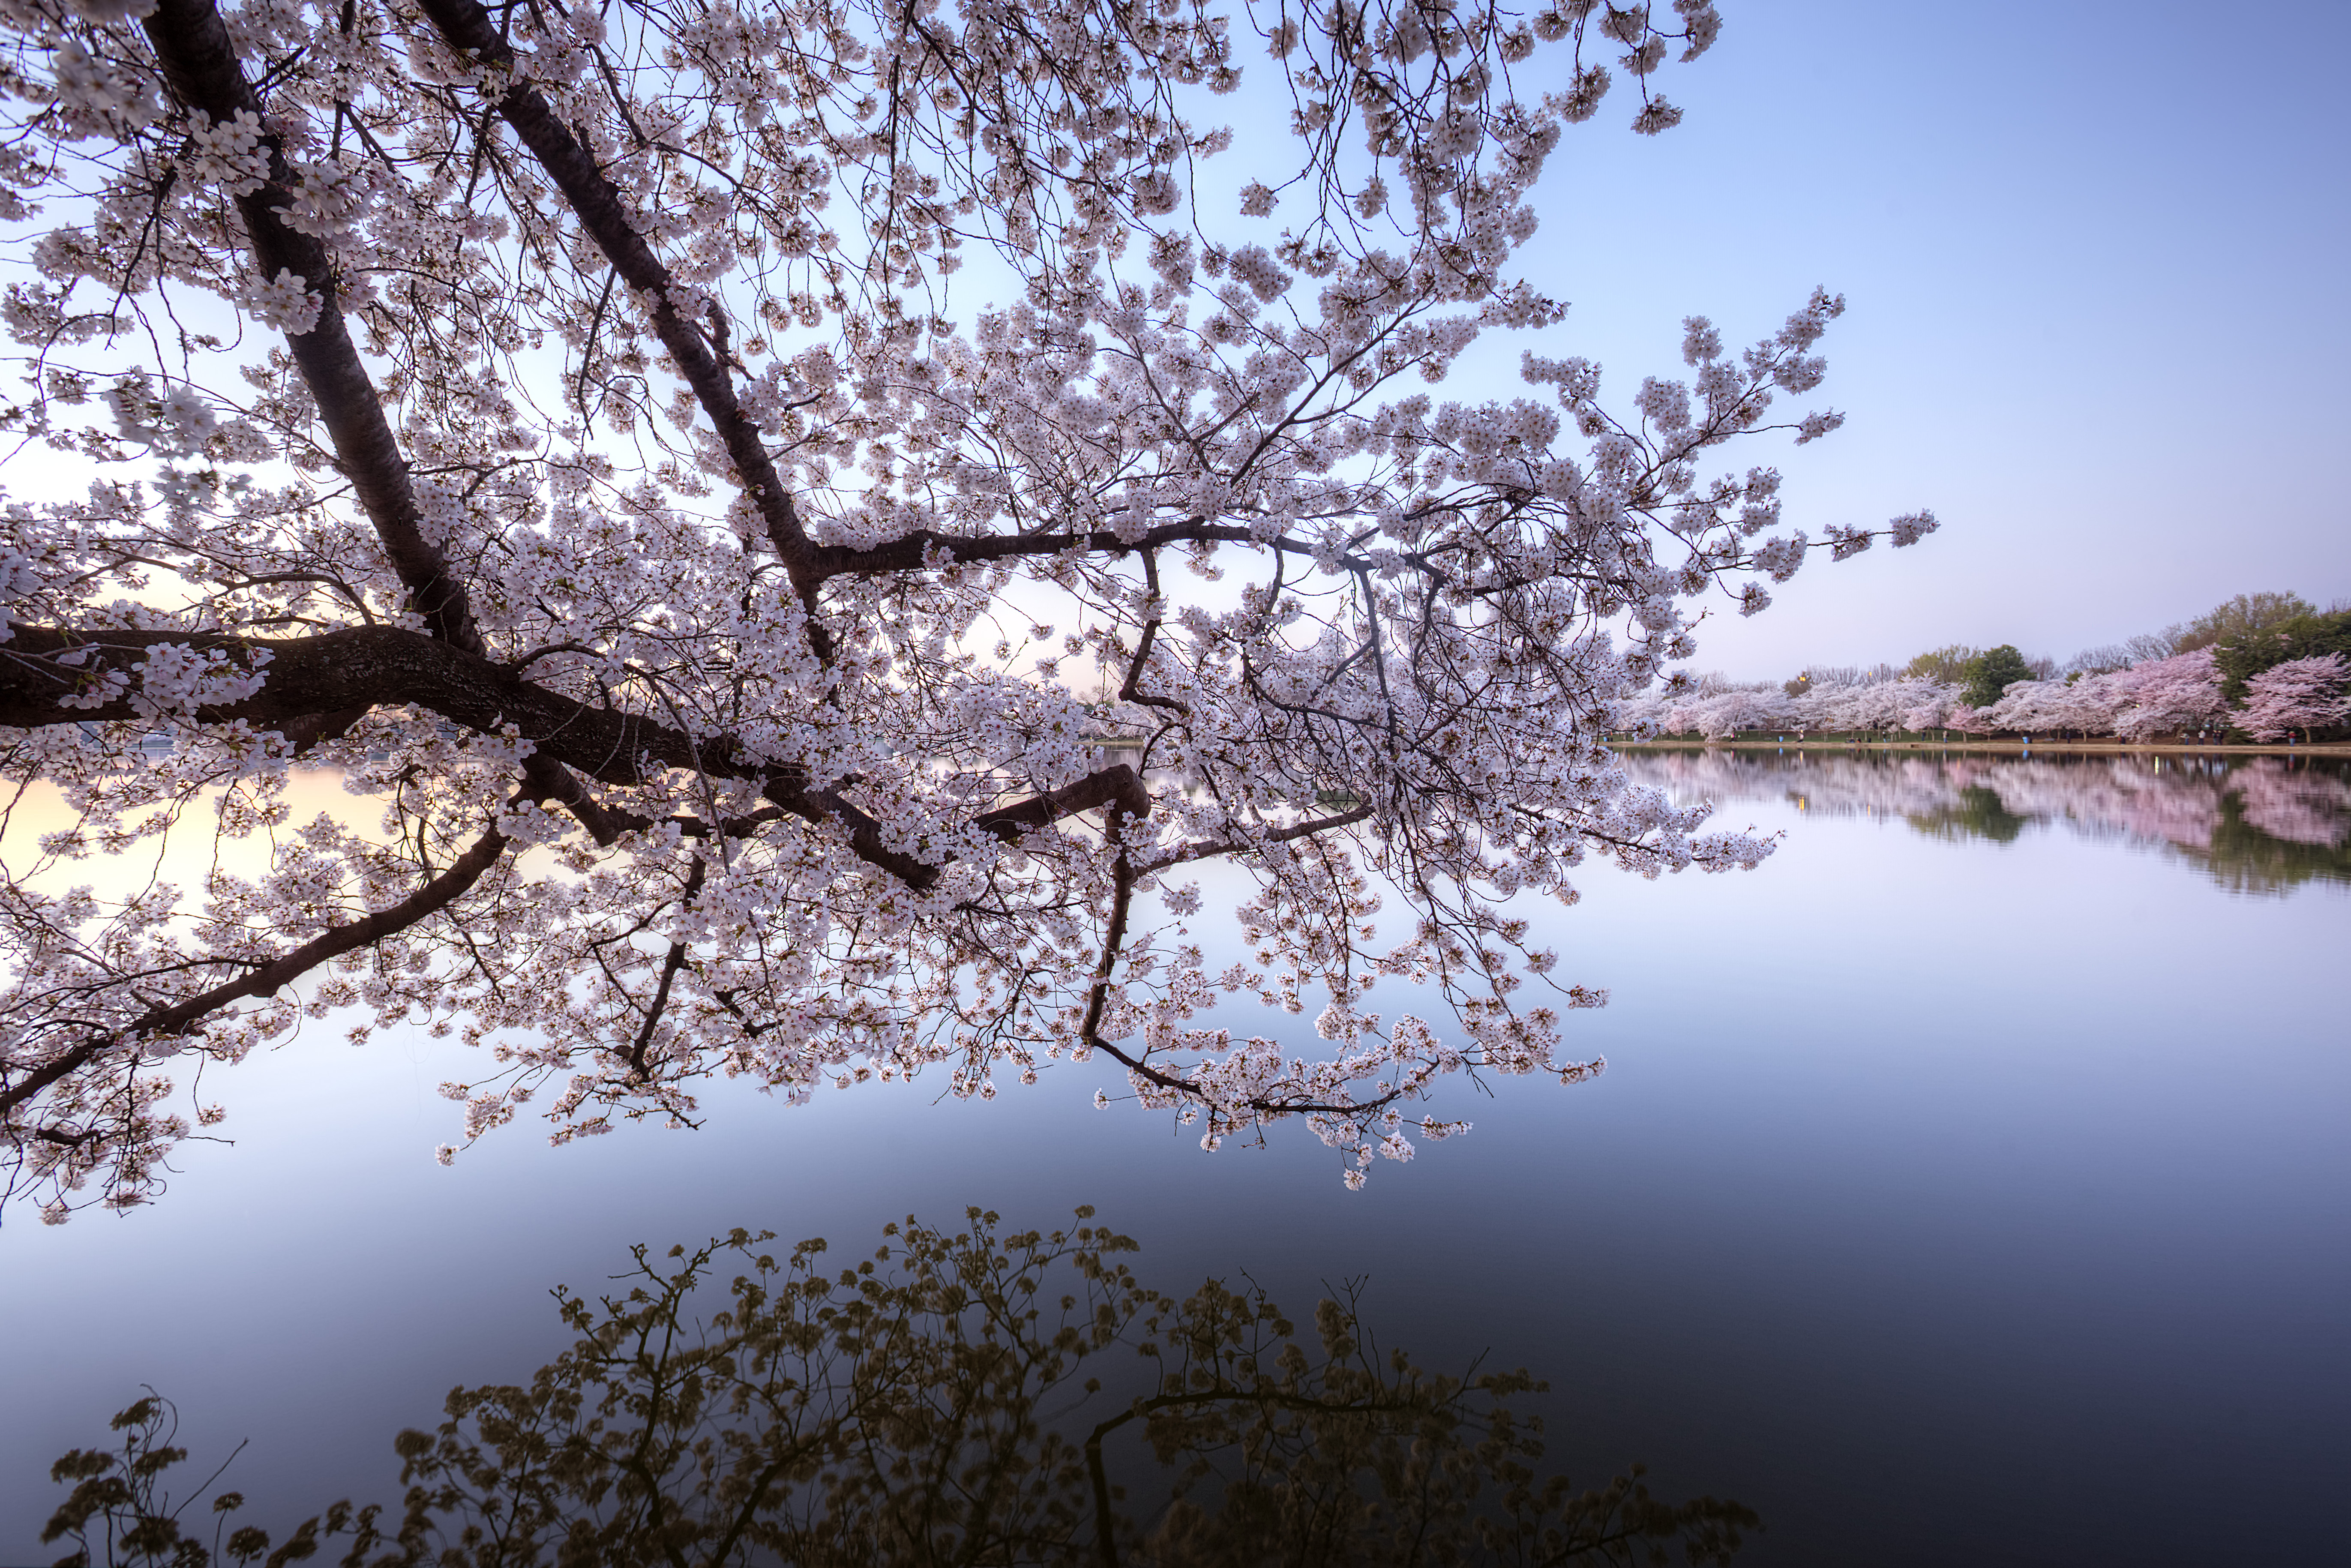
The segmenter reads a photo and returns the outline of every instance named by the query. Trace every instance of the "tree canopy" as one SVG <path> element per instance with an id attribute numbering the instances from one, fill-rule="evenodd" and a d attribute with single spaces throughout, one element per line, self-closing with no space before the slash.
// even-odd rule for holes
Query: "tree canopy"
<path id="1" fill-rule="evenodd" d="M 2018 682 L 2032 679 L 2036 673 L 2032 664 L 2012 644 L 2002 644 L 1970 658 L 1960 669 L 1964 685 L 1961 699 L 1973 707 L 1986 707 L 1998 701 L 2007 687 Z"/>
<path id="2" fill-rule="evenodd" d="M 1915 655 L 1900 671 L 1904 677 L 1964 685 L 1968 677 L 1968 665 L 1983 654 L 1983 650 L 1964 643 L 1954 643 Z"/>
<path id="3" fill-rule="evenodd" d="M 1778 474 L 1708 467 L 1720 445 L 1771 429 L 1814 440 L 1842 416 L 1774 412 L 1823 380 L 1819 341 L 1843 303 L 1823 291 L 1742 352 L 1701 317 L 1684 323 L 1687 374 L 1605 404 L 1596 365 L 1551 349 L 1566 308 L 1516 276 L 1546 160 L 1625 77 L 1635 131 L 1675 123 L 1656 73 L 1715 41 L 1711 5 L 1213 6 L 1208 0 L 484 6 L 479 0 L 12 0 L 6 17 L 5 318 L 22 379 L 0 549 L 8 822 L 0 1093 L 11 1192 L 48 1215 L 153 1197 L 172 1145 L 225 1116 L 196 1081 L 314 1020 L 457 1032 L 481 1049 L 455 1147 L 535 1106 L 559 1142 L 644 1114 L 690 1124 L 705 1078 L 742 1076 L 783 1096 L 930 1071 L 964 1095 L 1101 1055 L 1137 1097 L 1222 1140 L 1298 1117 L 1363 1171 L 1460 1124 L 1404 1113 L 1448 1072 L 1579 1076 L 1560 1018 L 1600 993 L 1555 981 L 1514 895 L 1574 896 L 1570 873 L 1593 852 L 1643 872 L 1752 865 L 1769 848 L 1628 784 L 1602 745 L 1614 706 L 1690 653 L 1699 595 L 1757 612 L 1809 553 L 1915 542 L 1934 519 L 1779 532 Z M 1214 859 L 1240 868 L 1249 961 L 1207 967 L 1186 870 Z M 1521 395 L 1439 401 L 1447 377 L 1489 332 L 1529 333 Z M 1320 996 L 1319 1047 L 1238 1033 L 1204 1015 L 1227 994 L 1296 1015 Z M 1253 106 L 1283 106 L 1232 174 L 1220 112 L 1248 69 Z M 1380 976 L 1426 982 L 1448 1019 L 1370 1011 Z M 351 809 L 297 812 L 288 779 L 336 769 Z M 1376 941 L 1384 888 L 1408 916 Z"/>
<path id="4" fill-rule="evenodd" d="M 2173 653 L 2188 652 L 2230 641 L 2240 641 L 2316 615 L 2316 606 L 2294 592 L 2260 591 L 2238 595 L 2181 626 L 2167 629 Z"/>
<path id="5" fill-rule="evenodd" d="M 2227 636 L 2212 645 L 2215 665 L 2224 678 L 2226 694 L 2232 701 L 2244 699 L 2250 681 L 2274 668 L 2294 662 L 2333 655 L 2351 656 L 2351 608 L 2339 608 L 2322 614 L 2313 612 Z"/>

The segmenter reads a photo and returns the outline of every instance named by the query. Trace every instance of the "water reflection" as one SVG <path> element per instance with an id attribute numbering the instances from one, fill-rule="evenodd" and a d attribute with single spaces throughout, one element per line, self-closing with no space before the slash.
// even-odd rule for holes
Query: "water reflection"
<path id="1" fill-rule="evenodd" d="M 1106 1227 L 999 1232 L 997 1213 L 973 1208 L 963 1233 L 892 1223 L 873 1257 L 834 1279 L 820 1239 L 769 1251 L 747 1231 L 657 1260 L 644 1245 L 600 1303 L 558 1290 L 563 1322 L 582 1337 L 528 1381 L 453 1390 L 438 1433 L 410 1429 L 396 1440 L 407 1504 L 399 1515 L 339 1501 L 273 1551 L 267 1529 L 227 1521 L 244 1494 L 214 1489 L 225 1464 L 193 1495 L 164 1472 L 186 1461 L 174 1406 L 151 1392 L 115 1417 L 107 1448 L 70 1450 L 50 1473 L 73 1490 L 44 1531 L 43 1542 L 71 1542 L 78 1568 L 196 1568 L 302 1560 L 350 1541 L 343 1563 L 380 1568 L 512 1568 L 528 1564 L 969 1568 L 1402 1568 L 1432 1562 L 1618 1564 L 1729 1562 L 1759 1517 L 1735 1501 L 1664 1502 L 1630 1469 L 1597 1490 L 1536 1477 L 1541 1423 L 1513 1413 L 1510 1401 L 1547 1388 L 1521 1370 L 1444 1376 L 1374 1343 L 1353 1284 L 1322 1301 L 1305 1334 L 1261 1291 L 1208 1280 L 1182 1302 L 1143 1283 L 1122 1258 L 1138 1246 Z M 725 1311 L 706 1311 L 729 1274 Z"/>
<path id="2" fill-rule="evenodd" d="M 2243 893 L 2277 893 L 2311 880 L 2351 883 L 2351 767 L 2332 758 L 2016 756 L 1693 749 L 1629 751 L 1622 758 L 1629 774 L 1683 800 L 1787 800 L 1808 813 L 1901 820 L 1928 837 L 2012 842 L 2029 828 L 2058 823 L 2085 837 L 2161 849 L 2192 860 L 2226 888 Z"/>
<path id="3" fill-rule="evenodd" d="M 384 1439 L 403 1427 L 432 1427 L 448 1386 L 513 1384 L 569 1346 L 541 1292 L 611 1273 L 622 1241 L 721 1235 L 746 1219 L 870 1245 L 883 1218 L 985 1205 L 1040 1219 L 1092 1199 L 1148 1244 L 1141 1261 L 1165 1284 L 1249 1276 L 1295 1307 L 1368 1273 L 1373 1325 L 1435 1367 L 1531 1365 L 1554 1378 L 1544 1464 L 1598 1479 L 1643 1457 L 1675 1495 L 1733 1495 L 1770 1521 L 1738 1560 L 1755 1568 L 2057 1568 L 2322 1562 L 2343 1556 L 2339 1492 L 2351 1427 L 2351 1055 L 2340 1048 L 2351 899 L 2339 881 L 2293 897 L 2241 898 L 2134 842 L 2170 841 L 2066 816 L 2029 781 L 2091 779 L 2103 767 L 1970 757 L 1963 775 L 1814 752 L 1806 772 L 1750 768 L 1693 782 L 1731 825 L 1802 823 L 1799 840 L 1756 875 L 1643 879 L 1588 862 L 1582 906 L 1549 916 L 1568 974 L 1611 987 L 1611 1007 L 1574 1016 L 1575 1042 L 1611 1070 L 1573 1091 L 1514 1082 L 1474 1108 L 1477 1130 L 1350 1194 L 1311 1138 L 1207 1155 L 1162 1116 L 1091 1098 L 1117 1077 L 1058 1069 L 1025 1092 L 937 1101 L 931 1082 L 863 1085 L 787 1112 L 738 1081 L 714 1086 L 701 1133 L 640 1124 L 553 1151 L 517 1126 L 444 1170 L 429 1157 L 451 1114 L 434 1085 L 469 1074 L 475 1053 L 417 1029 L 350 1051 L 331 1025 L 238 1069 L 235 1149 L 195 1147 L 168 1205 L 121 1219 L 0 1230 L 0 1564 L 54 1561 L 37 1538 L 60 1497 L 48 1466 L 149 1383 L 182 1402 L 193 1474 L 255 1437 L 222 1483 L 246 1492 L 246 1518 L 278 1527 L 337 1496 L 393 1496 Z M 2179 826 L 2178 799 L 2267 823 L 2262 854 L 2329 853 L 2335 844 L 2283 838 L 2270 786 L 2309 780 L 2217 759 L 2165 764 L 2144 821 Z M 1241 874 L 1204 864 L 1207 897 L 1229 908 Z M 1903 812 L 1970 814 L 1927 838 Z M 2320 826 L 2341 820 L 2341 792 L 2320 784 Z M 1635 768 L 1669 784 L 1665 757 L 1635 753 Z"/>

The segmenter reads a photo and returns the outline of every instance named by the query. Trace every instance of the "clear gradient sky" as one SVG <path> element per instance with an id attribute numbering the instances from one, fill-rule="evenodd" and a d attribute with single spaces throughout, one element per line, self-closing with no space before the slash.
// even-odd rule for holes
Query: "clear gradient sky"
<path id="1" fill-rule="evenodd" d="M 2351 49 L 2351 6 L 2338 1 L 2246 7 L 2091 0 L 1984 0 L 1967 5 L 1854 0 L 1724 0 L 1725 33 L 1711 53 L 1659 78 L 1687 120 L 1654 141 L 1630 136 L 1623 92 L 1565 141 L 1544 179 L 1534 275 L 1576 307 L 1552 350 L 1590 354 L 1609 371 L 1603 396 L 1621 406 L 1645 374 L 1677 371 L 1680 317 L 1710 314 L 1732 342 L 1760 335 L 1822 283 L 1847 295 L 1849 311 L 1823 345 L 1832 369 L 1819 397 L 1850 414 L 1844 431 L 1810 447 L 1771 453 L 1788 476 L 1787 518 L 1809 530 L 1931 507 L 1945 528 L 1916 548 L 1833 565 L 1818 556 L 1759 619 L 1709 622 L 1693 666 L 1747 678 L 1782 677 L 1809 664 L 1870 664 L 1957 641 L 2059 656 L 2187 618 L 2241 591 L 2294 590 L 2322 603 L 2351 595 L 2343 432 L 2351 413 L 2351 99 L 2338 75 Z"/>

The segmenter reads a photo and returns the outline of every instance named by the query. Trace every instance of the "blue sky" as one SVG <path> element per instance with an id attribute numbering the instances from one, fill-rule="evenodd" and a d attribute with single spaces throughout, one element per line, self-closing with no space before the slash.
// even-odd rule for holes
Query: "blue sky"
<path id="1" fill-rule="evenodd" d="M 1811 447 L 1770 453 L 1788 475 L 1788 518 L 1809 530 L 1931 507 L 1946 526 L 1916 549 L 1809 566 L 1757 620 L 1709 622 L 1695 665 L 1750 677 L 1784 675 L 1805 664 L 1892 661 L 1947 642 L 2008 643 L 2056 656 L 2182 620 L 2240 591 L 2290 588 L 2322 602 L 2351 596 L 2351 531 L 2335 471 L 2351 400 L 2351 308 L 2345 304 L 2351 99 L 2332 78 L 2351 42 L 2351 7 L 2314 4 L 2244 8 L 2106 3 L 1865 5 L 1855 0 L 1726 0 L 1724 36 L 1709 56 L 1659 78 L 1687 118 L 1656 140 L 1630 136 L 1623 94 L 1567 140 L 1545 177 L 1533 274 L 1576 307 L 1552 349 L 1599 358 L 1618 402 L 1647 374 L 1677 370 L 1680 317 L 1708 313 L 1734 342 L 1769 329 L 1818 282 L 1846 294 L 1849 312 L 1825 344 L 1832 373 L 1818 396 L 1850 414 L 1844 431 Z"/>

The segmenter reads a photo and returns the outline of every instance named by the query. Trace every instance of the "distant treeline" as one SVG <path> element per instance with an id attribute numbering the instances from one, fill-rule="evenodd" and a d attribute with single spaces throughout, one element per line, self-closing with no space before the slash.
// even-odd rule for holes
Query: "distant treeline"
<path id="1" fill-rule="evenodd" d="M 2351 734 L 2351 603 L 2322 610 L 2295 593 L 2244 593 L 2187 622 L 2084 652 L 2064 662 L 2026 656 L 2011 644 L 1985 649 L 1956 644 L 1922 653 L 1902 666 L 1813 668 L 1784 683 L 1732 683 L 1710 676 L 1687 681 L 1620 705 L 1616 727 L 1635 733 L 1719 738 L 1756 731 L 2112 737 L 2136 741 L 2235 736 L 2261 741 L 2327 739 Z"/>

